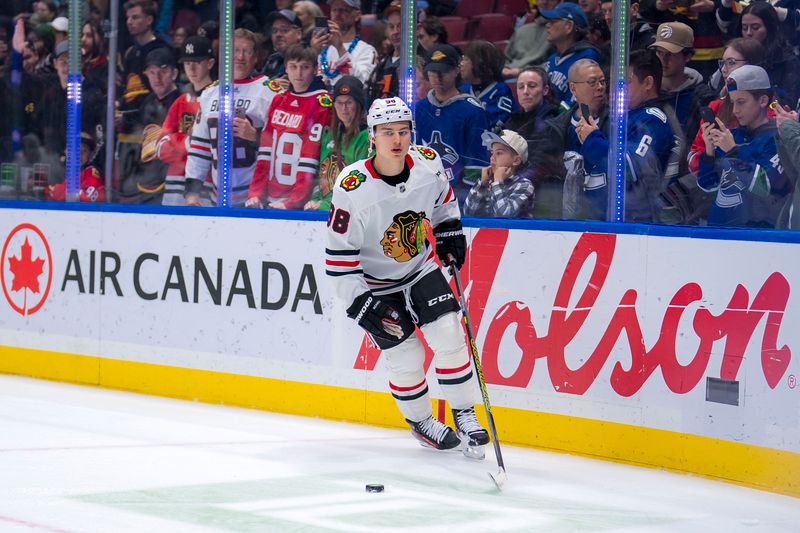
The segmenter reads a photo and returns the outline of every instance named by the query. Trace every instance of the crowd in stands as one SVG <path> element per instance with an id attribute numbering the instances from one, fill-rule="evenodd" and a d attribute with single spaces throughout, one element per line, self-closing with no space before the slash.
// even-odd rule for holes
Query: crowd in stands
<path id="1" fill-rule="evenodd" d="M 438 152 L 463 212 L 467 216 L 599 220 L 607 219 L 609 183 L 609 86 L 614 2 L 598 0 L 419 0 L 417 21 L 415 142 Z M 628 0 L 627 133 L 625 148 L 625 220 L 634 222 L 795 229 L 800 227 L 800 196 L 795 187 L 800 166 L 800 0 Z M 374 99 L 398 95 L 401 44 L 401 4 L 399 0 L 236 0 L 233 52 L 234 106 L 230 206 L 260 209 L 329 210 L 334 181 L 343 167 L 369 156 L 372 148 L 364 117 Z M 82 75 L 80 200 L 165 205 L 216 206 L 218 195 L 218 133 L 219 4 L 217 0 L 128 0 L 120 5 L 118 58 L 108 57 L 109 0 L 84 0 L 80 45 Z M 0 7 L 0 197 L 64 201 L 69 57 L 68 0 L 5 0 Z M 105 181 L 106 96 L 114 99 L 113 177 Z M 115 94 L 107 95 L 108 68 L 117 69 Z"/>

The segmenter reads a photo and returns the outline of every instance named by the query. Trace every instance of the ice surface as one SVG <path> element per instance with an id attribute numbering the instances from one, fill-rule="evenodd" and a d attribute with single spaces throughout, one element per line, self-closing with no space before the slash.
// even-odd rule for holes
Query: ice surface
<path id="1" fill-rule="evenodd" d="M 530 531 L 679 532 L 796 532 L 800 526 L 800 500 L 690 476 L 535 450 L 503 446 L 508 479 L 501 494 L 486 473 L 498 471 L 490 445 L 485 462 L 470 460 L 458 452 L 445 453 L 421 448 L 408 432 L 189 402 L 0 375 L 0 532 L 271 532 L 275 531 L 352 532 Z M 384 493 L 365 493 L 366 483 L 384 483 Z"/>

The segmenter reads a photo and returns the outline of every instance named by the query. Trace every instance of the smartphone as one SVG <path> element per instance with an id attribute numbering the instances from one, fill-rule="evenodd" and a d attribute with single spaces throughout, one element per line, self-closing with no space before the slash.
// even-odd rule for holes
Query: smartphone
<path id="1" fill-rule="evenodd" d="M 583 118 L 585 118 L 588 123 L 591 114 L 588 106 L 589 105 L 581 103 L 580 106 L 581 113 Z"/>
<path id="2" fill-rule="evenodd" d="M 318 16 L 320 17 L 315 17 L 315 26 L 314 31 L 315 33 L 324 32 L 328 32 L 328 21 L 327 17 L 323 16 Z"/>
<path id="3" fill-rule="evenodd" d="M 716 117 L 713 111 L 710 107 L 700 107 L 700 115 L 703 121 L 714 125 L 714 127 L 718 129 L 718 126 L 716 122 Z"/>

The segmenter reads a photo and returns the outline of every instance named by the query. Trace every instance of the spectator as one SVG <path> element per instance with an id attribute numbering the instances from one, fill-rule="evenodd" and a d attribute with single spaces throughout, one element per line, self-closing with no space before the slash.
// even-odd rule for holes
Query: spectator
<path id="1" fill-rule="evenodd" d="M 432 16 L 426 18 L 417 25 L 417 39 L 418 45 L 417 54 L 421 56 L 428 54 L 431 48 L 437 44 L 448 44 L 448 34 L 446 28 L 439 18 Z"/>
<path id="2" fill-rule="evenodd" d="M 157 148 L 161 127 L 171 106 L 180 95 L 176 83 L 178 72 L 174 55 L 170 49 L 162 47 L 151 51 L 146 58 L 144 64 L 145 68 L 144 72 L 151 90 L 142 103 L 140 113 L 128 115 L 135 118 L 127 122 L 128 132 L 141 136 L 141 143 L 137 150 L 128 150 L 120 156 L 121 177 L 120 192 L 120 201 L 127 203 L 162 204 L 167 168 L 166 164 L 157 158 Z"/>
<path id="3" fill-rule="evenodd" d="M 541 67 L 526 67 L 519 74 L 516 81 L 518 102 L 521 109 L 511 115 L 509 119 L 504 125 L 504 129 L 509 129 L 518 133 L 529 142 L 535 135 L 545 130 L 547 120 L 557 115 L 557 110 L 552 104 L 552 96 L 547 72 Z"/>
<path id="4" fill-rule="evenodd" d="M 313 30 L 314 30 L 316 17 L 322 17 L 323 13 L 319 6 L 314 2 L 310 0 L 300 0 L 302 1 L 295 2 L 292 9 L 297 15 L 301 22 L 303 37 L 302 39 L 304 43 L 309 44 L 311 40 Z"/>
<path id="5" fill-rule="evenodd" d="M 190 35 L 189 31 L 186 27 L 180 26 L 174 29 L 172 33 L 172 41 L 175 48 L 182 51 L 183 46 Z"/>
<path id="6" fill-rule="evenodd" d="M 273 52 L 268 58 L 262 71 L 263 74 L 269 78 L 273 78 L 285 77 L 284 53 L 288 47 L 301 42 L 302 36 L 302 24 L 299 18 L 293 11 L 287 9 L 271 13 L 267 20 L 271 26 L 271 30 L 270 34 L 273 47 Z"/>
<path id="7" fill-rule="evenodd" d="M 342 75 L 353 75 L 365 84 L 374 68 L 377 61 L 377 51 L 372 46 L 361 40 L 358 34 L 361 11 L 361 0 L 328 0 L 331 7 L 331 18 L 329 22 L 329 31 L 316 34 L 311 42 L 311 46 L 320 49 L 319 60 L 320 72 L 326 84 L 332 87 Z"/>
<path id="8" fill-rule="evenodd" d="M 657 0 L 642 3 L 640 11 L 645 19 L 655 25 L 675 22 L 685 24 L 693 29 L 693 43 L 691 47 L 694 52 L 689 66 L 700 73 L 706 79 L 713 74 L 717 67 L 717 62 L 722 56 L 723 39 L 718 27 L 715 12 L 715 0 Z"/>
<path id="9" fill-rule="evenodd" d="M 707 150 L 699 160 L 698 184 L 703 190 L 716 192 L 716 198 L 709 211 L 708 224 L 713 225 L 766 227 L 773 228 L 792 191 L 791 181 L 782 167 L 775 140 L 776 127 L 766 114 L 772 98 L 772 85 L 764 68 L 752 65 L 745 65 L 731 73 L 727 81 L 728 90 L 739 127 L 728 130 L 718 117 L 715 124 L 709 123 L 702 127 Z"/>
<path id="10" fill-rule="evenodd" d="M 343 168 L 368 156 L 369 148 L 369 135 L 364 123 L 365 97 L 363 87 L 357 78 L 350 76 L 343 76 L 334 87 L 333 99 L 334 111 L 331 115 L 331 126 L 325 128 L 322 139 L 320 158 L 319 187 L 304 207 L 305 210 L 329 211 L 333 184 Z"/>
<path id="11" fill-rule="evenodd" d="M 547 40 L 557 49 L 549 57 L 547 63 L 548 75 L 555 91 L 555 95 L 563 109 L 569 109 L 575 101 L 574 97 L 569 88 L 568 73 L 572 65 L 580 59 L 590 59 L 599 63 L 601 59 L 600 52 L 583 38 L 588 24 L 587 18 L 579 6 L 571 2 L 563 2 L 551 10 L 540 11 L 540 16 L 546 20 Z"/>
<path id="12" fill-rule="evenodd" d="M 105 202 L 105 185 L 100 171 L 93 163 L 96 144 L 94 137 L 89 132 L 81 132 L 80 137 L 80 164 L 81 170 L 79 178 L 79 193 L 78 197 L 80 202 L 100 203 Z M 58 183 L 49 185 L 45 191 L 45 199 L 52 201 L 66 201 L 66 184 L 64 180 Z"/>
<path id="13" fill-rule="evenodd" d="M 547 38 L 547 32 L 544 24 L 534 17 L 531 21 L 515 29 L 510 39 L 505 52 L 506 61 L 502 73 L 504 78 L 516 78 L 523 68 L 544 63 L 551 52 L 551 45 Z M 558 0 L 540 0 L 536 6 L 541 10 L 551 10 L 558 4 Z"/>
<path id="14" fill-rule="evenodd" d="M 728 129 L 737 128 L 739 125 L 732 111 L 732 105 L 727 93 L 727 88 L 723 85 L 732 72 L 744 65 L 751 65 L 762 66 L 765 59 L 765 51 L 762 45 L 755 39 L 737 38 L 728 43 L 724 52 L 723 57 L 719 62 L 719 69 L 710 82 L 712 89 L 717 85 L 715 92 L 721 96 L 709 103 L 709 107 Z M 699 158 L 705 151 L 705 144 L 702 129 L 703 121 L 701 121 L 699 129 L 692 144 L 688 157 L 689 169 L 693 174 L 697 175 Z"/>
<path id="15" fill-rule="evenodd" d="M 640 4 L 638 0 L 628 0 L 629 4 L 629 43 L 631 52 L 636 50 L 647 49 L 655 40 L 655 30 L 651 24 L 647 21 L 643 20 L 639 14 L 640 8 Z M 601 9 L 604 18 L 609 29 L 613 28 L 613 2 L 609 1 L 604 1 L 601 5 Z"/>
<path id="16" fill-rule="evenodd" d="M 699 110 L 710 102 L 714 96 L 699 72 L 686 66 L 693 56 L 694 35 L 692 29 L 684 23 L 662 23 L 657 30 L 656 40 L 651 46 L 656 52 L 662 64 L 662 96 L 673 108 L 686 139 L 693 139 L 699 128 L 700 119 Z"/>
<path id="17" fill-rule="evenodd" d="M 269 108 L 266 124 L 260 138 L 258 160 L 249 189 L 246 207 L 281 209 L 302 209 L 310 198 L 319 167 L 321 142 L 324 127 L 329 125 L 332 102 L 329 94 L 315 74 L 317 68 L 315 51 L 301 44 L 297 44 L 288 48 L 285 55 L 286 69 L 291 89 L 276 96 Z"/>
<path id="18" fill-rule="evenodd" d="M 256 62 L 258 39 L 252 32 L 242 29 L 236 29 L 233 36 L 233 83 L 236 96 L 233 123 L 233 147 L 230 184 L 230 205 L 235 208 L 244 206 L 252 175 L 255 169 L 259 138 L 264 127 L 268 109 L 275 95 L 282 90 L 279 84 L 270 81 L 262 75 L 253 75 Z M 219 91 L 212 85 L 200 95 L 199 104 L 200 109 L 192 129 L 186 167 L 186 205 L 203 205 L 202 193 L 205 182 L 210 170 L 212 178 L 212 203 L 216 205 L 219 184 L 216 160 L 218 160 L 217 135 L 219 116 Z"/>
<path id="19" fill-rule="evenodd" d="M 783 36 L 775 8 L 767 2 L 753 2 L 743 9 L 741 19 L 741 33 L 743 37 L 757 40 L 763 45 L 766 51 L 766 61 L 764 67 L 768 74 L 778 98 L 781 102 L 796 107 L 800 93 L 800 60 L 788 44 Z"/>
<path id="20" fill-rule="evenodd" d="M 503 57 L 500 51 L 490 42 L 481 40 L 472 40 L 465 46 L 460 65 L 461 78 L 466 82 L 460 87 L 461 92 L 469 94 L 481 103 L 486 112 L 489 123 L 491 129 L 501 126 L 517 108 L 511 90 L 504 82 L 502 76 Z"/>
<path id="21" fill-rule="evenodd" d="M 482 169 L 480 181 L 472 187 L 465 201 L 465 215 L 472 216 L 517 218 L 526 218 L 531 216 L 534 200 L 534 187 L 530 179 L 531 175 L 530 169 L 527 165 L 528 157 L 528 147 L 526 141 L 516 132 L 509 130 L 502 130 L 499 135 L 488 131 L 482 135 L 482 141 L 490 153 L 490 165 Z"/>
<path id="22" fill-rule="evenodd" d="M 538 218 L 602 218 L 603 212 L 580 209 L 576 202 L 586 193 L 604 187 L 607 182 L 607 157 L 587 162 L 580 152 L 582 146 L 575 130 L 582 117 L 579 104 L 587 105 L 594 124 L 607 136 L 608 127 L 607 85 L 604 73 L 596 61 L 589 59 L 583 59 L 574 63 L 568 74 L 570 90 L 575 96 L 576 101 L 568 111 L 548 121 L 545 130 L 528 144 L 532 148 L 534 171 L 533 183 L 538 195 L 533 215 Z M 565 180 L 569 181 L 570 189 L 564 192 Z M 561 207 L 566 201 L 567 209 Z"/>
<path id="23" fill-rule="evenodd" d="M 260 32 L 261 26 L 255 14 L 255 10 L 249 0 L 235 0 L 235 19 L 234 26 L 237 28 L 243 28 L 255 33 Z M 287 9 L 291 10 L 291 6 Z"/>
<path id="24" fill-rule="evenodd" d="M 782 106 L 776 106 L 775 110 L 778 129 L 776 137 L 778 152 L 786 173 L 791 177 L 794 187 L 794 191 L 791 204 L 788 204 L 782 212 L 777 225 L 777 228 L 800 229 L 800 194 L 797 189 L 797 180 L 800 175 L 800 124 L 798 120 L 798 113 Z"/>
<path id="25" fill-rule="evenodd" d="M 427 56 L 424 71 L 432 88 L 425 99 L 421 99 L 416 104 L 415 114 L 417 137 L 421 143 L 433 149 L 440 155 L 454 191 L 461 206 L 470 188 L 479 181 L 481 168 L 487 164 L 485 150 L 480 142 L 480 136 L 489 126 L 485 111 L 479 102 L 472 96 L 459 92 L 457 84 L 459 75 L 458 67 L 461 57 L 457 50 L 450 45 L 434 45 Z"/>
<path id="26" fill-rule="evenodd" d="M 775 37 L 788 41 L 795 50 L 800 43 L 800 36 L 798 32 L 800 28 L 800 4 L 795 0 L 768 0 L 766 3 L 773 7 L 783 34 Z M 722 0 L 718 3 L 717 14 L 717 21 L 720 29 L 729 36 L 740 36 L 743 15 L 748 7 L 748 2 L 736 2 L 730 0 Z M 758 12 L 767 10 L 761 5 L 754 14 L 760 18 L 764 18 Z M 749 2 L 750 5 L 756 2 Z"/>
<path id="27" fill-rule="evenodd" d="M 138 110 L 150 90 L 143 76 L 144 62 L 149 53 L 158 48 L 170 48 L 167 43 L 155 35 L 152 29 L 157 10 L 156 4 L 151 0 L 128 0 L 124 5 L 127 29 L 134 42 L 123 54 L 123 65 L 122 82 L 124 86 L 119 108 L 123 111 L 131 111 Z"/>
<path id="28" fill-rule="evenodd" d="M 677 163 L 683 144 L 677 140 L 673 127 L 677 127 L 677 120 L 669 120 L 668 113 L 659 106 L 659 99 L 662 70 L 658 57 L 651 50 L 639 50 L 630 55 L 627 83 L 629 110 L 627 124 L 625 220 L 632 222 L 659 222 L 661 209 L 660 198 L 667 185 L 678 174 Z M 592 117 L 582 117 L 576 126 L 576 134 L 582 145 L 580 152 L 585 161 L 601 160 L 607 156 L 610 142 L 597 126 Z M 608 188 L 604 186 L 587 191 L 587 200 L 595 204 L 589 210 L 605 215 L 608 198 Z"/>
<path id="29" fill-rule="evenodd" d="M 210 73 L 215 61 L 210 41 L 204 37 L 194 36 L 188 38 L 182 47 L 180 61 L 186 76 L 190 83 L 191 91 L 183 94 L 173 102 L 162 125 L 157 147 L 157 157 L 167 165 L 163 201 L 163 205 L 185 205 L 186 182 L 185 169 L 188 155 L 187 142 L 199 110 L 199 96 L 205 88 L 212 84 Z M 210 184 L 202 192 L 202 203 L 210 206 Z"/>
<path id="30" fill-rule="evenodd" d="M 416 100 L 420 100 L 426 98 L 431 89 L 431 87 L 424 69 L 425 61 L 424 57 L 417 56 L 415 63 L 414 73 L 415 75 L 415 94 Z"/>
<path id="31" fill-rule="evenodd" d="M 368 106 L 375 98 L 388 98 L 398 95 L 398 71 L 400 60 L 401 44 L 401 6 L 399 0 L 395 0 L 383 11 L 386 19 L 386 33 L 390 46 L 388 53 L 381 55 L 376 66 L 371 75 L 367 85 L 369 93 Z"/>
<path id="32" fill-rule="evenodd" d="M 108 58 L 105 52 L 105 43 L 100 29 L 94 22 L 86 22 L 83 26 L 81 36 L 82 67 L 85 84 L 103 92 L 107 87 L 108 63 Z"/>
<path id="33" fill-rule="evenodd" d="M 588 18 L 592 15 L 601 15 L 601 2 L 598 0 L 577 0 L 580 7 L 584 12 Z"/>
<path id="34" fill-rule="evenodd" d="M 69 22 L 68 18 L 64 17 L 56 17 L 50 24 L 52 30 L 53 36 L 54 41 L 53 42 L 54 47 L 58 45 L 59 43 L 67 40 L 68 33 L 69 29 Z"/>

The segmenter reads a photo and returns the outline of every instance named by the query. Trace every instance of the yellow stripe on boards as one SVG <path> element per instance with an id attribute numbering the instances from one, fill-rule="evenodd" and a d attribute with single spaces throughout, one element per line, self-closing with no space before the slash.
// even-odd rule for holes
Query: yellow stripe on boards
<path id="1" fill-rule="evenodd" d="M 0 346 L 0 372 L 169 397 L 375 425 L 407 428 L 390 394 L 353 389 L 153 364 L 12 347 Z M 800 454 L 729 441 L 623 424 L 508 408 L 494 407 L 493 412 L 501 443 L 548 449 L 631 464 L 693 473 L 760 489 L 800 497 Z M 475 408 L 481 422 L 486 423 L 482 407 L 479 403 Z"/>

